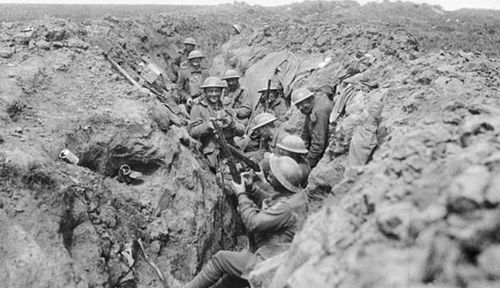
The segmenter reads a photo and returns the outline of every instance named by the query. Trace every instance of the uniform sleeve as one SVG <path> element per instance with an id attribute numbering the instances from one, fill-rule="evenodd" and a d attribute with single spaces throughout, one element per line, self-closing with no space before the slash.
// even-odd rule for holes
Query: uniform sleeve
<path id="1" fill-rule="evenodd" d="M 179 72 L 178 87 L 179 103 L 185 103 L 187 100 L 189 96 L 187 92 L 187 86 L 188 76 L 185 70 L 180 70 Z"/>
<path id="2" fill-rule="evenodd" d="M 276 231 L 284 227 L 289 223 L 293 216 L 289 205 L 283 202 L 280 202 L 267 209 L 261 209 L 245 194 L 241 194 L 238 198 L 239 203 L 238 210 L 241 216 L 243 222 L 248 231 L 252 233 L 255 232 L 267 232 Z"/>
<path id="3" fill-rule="evenodd" d="M 322 157 L 325 150 L 327 146 L 329 126 L 329 116 L 326 110 L 320 110 L 315 113 L 315 121 L 313 125 L 312 131 L 310 131 L 310 143 L 309 152 L 307 156 L 307 159 L 312 167 L 315 167 Z"/>
<path id="4" fill-rule="evenodd" d="M 174 79 L 173 77 L 172 81 L 175 82 L 179 79 L 178 73 L 179 74 L 180 65 L 181 61 L 181 55 L 177 55 L 173 60 L 171 63 L 171 68 L 174 75 Z"/>
<path id="5" fill-rule="evenodd" d="M 240 108 L 235 109 L 235 112 L 238 118 L 241 119 L 245 119 L 250 117 L 252 111 L 249 94 L 247 90 L 245 89 L 244 88 L 241 96 L 240 94 L 241 100 L 242 98 L 242 103 Z"/>
<path id="6" fill-rule="evenodd" d="M 273 191 L 271 184 L 257 180 L 252 186 L 252 188 L 249 194 L 252 201 L 257 204 L 258 207 L 261 207 L 263 202 L 266 198 L 270 197 L 271 194 L 266 191 Z"/>
<path id="7" fill-rule="evenodd" d="M 241 123 L 237 121 L 234 122 L 233 132 L 233 136 L 243 136 L 245 132 L 245 126 Z"/>
<path id="8" fill-rule="evenodd" d="M 208 126 L 208 119 L 205 119 L 205 118 L 202 112 L 202 107 L 199 105 L 195 105 L 192 109 L 190 114 L 191 118 L 191 122 L 189 126 L 189 132 L 190 136 L 196 139 L 199 139 L 208 134 L 211 132 Z"/>

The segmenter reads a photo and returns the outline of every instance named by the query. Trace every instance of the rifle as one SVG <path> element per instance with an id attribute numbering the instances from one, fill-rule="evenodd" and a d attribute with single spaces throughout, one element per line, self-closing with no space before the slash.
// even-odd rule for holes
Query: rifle
<path id="1" fill-rule="evenodd" d="M 171 101 L 160 92 L 155 89 L 151 86 L 143 87 L 156 96 L 157 98 L 168 110 L 169 117 L 172 122 L 173 123 L 178 126 L 186 125 L 182 119 L 178 119 L 180 114 L 184 116 L 185 118 L 189 119 L 189 115 L 184 113 L 179 107 L 172 103 L 167 103 Z M 142 88 L 142 86 L 129 75 L 118 63 L 113 60 L 107 52 L 103 52 L 105 59 L 109 61 L 115 69 L 116 69 L 133 85 L 137 88 Z"/>
<path id="2" fill-rule="evenodd" d="M 233 157 L 233 154 L 230 149 L 226 139 L 222 128 L 215 119 L 211 119 L 214 128 L 215 134 L 214 136 L 219 145 L 221 150 L 221 154 L 227 161 L 230 173 L 234 181 L 239 184 L 241 183 L 241 177 L 236 167 L 235 161 Z"/>
<path id="3" fill-rule="evenodd" d="M 235 150 L 230 150 L 232 146 L 228 144 L 222 129 L 219 125 L 215 119 L 211 119 L 215 132 L 215 137 L 221 148 L 221 154 L 227 161 L 230 172 L 234 182 L 241 185 L 242 181 L 241 176 L 238 171 L 236 167 L 233 151 Z M 238 199 L 235 200 L 235 194 L 227 193 L 223 183 L 222 190 L 228 201 L 232 205 L 235 210 L 238 205 Z M 256 244 L 252 234 L 248 232 L 244 226 L 243 228 L 244 232 L 247 236 L 250 250 L 253 251 L 255 250 Z M 241 154 L 241 155 L 247 159 L 251 162 L 251 160 L 247 158 Z M 220 176 L 224 179 L 223 175 Z M 233 149 L 238 150 L 233 147 Z M 253 161 L 252 163 L 256 165 Z"/>
<path id="4" fill-rule="evenodd" d="M 257 102 L 253 110 L 250 118 L 247 124 L 245 131 L 245 135 L 248 135 L 249 130 L 252 123 L 255 117 L 255 112 L 258 108 L 262 97 L 262 93 L 257 100 Z M 271 83 L 271 79 L 268 80 L 268 81 L 265 99 L 265 112 L 269 111 L 268 110 L 268 104 L 270 89 Z"/>
<path id="5" fill-rule="evenodd" d="M 264 112 L 266 112 L 267 114 L 269 107 L 269 97 L 271 85 L 271 79 L 269 79 L 267 84 L 267 88 L 266 92 L 265 101 Z"/>
<path id="6" fill-rule="evenodd" d="M 234 157 L 238 158 L 240 160 L 245 163 L 245 164 L 256 172 L 257 172 L 261 171 L 260 166 L 249 158 L 243 154 L 243 152 L 236 148 L 231 145 L 228 145 Z"/>

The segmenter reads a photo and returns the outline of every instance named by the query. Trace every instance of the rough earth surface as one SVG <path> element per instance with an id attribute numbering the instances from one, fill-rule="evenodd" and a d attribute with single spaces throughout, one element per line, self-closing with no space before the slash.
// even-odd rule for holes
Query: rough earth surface
<path id="1" fill-rule="evenodd" d="M 137 239 L 141 239 L 146 253 L 164 275 L 183 281 L 191 279 L 214 253 L 222 249 L 240 249 L 245 241 L 236 213 L 216 183 L 215 176 L 200 164 L 195 145 L 186 135 L 186 130 L 148 89 L 131 86 L 103 55 L 107 53 L 137 80 L 143 55 L 170 74 L 167 62 L 175 56 L 185 36 L 194 36 L 207 57 L 205 64 L 215 76 L 232 67 L 240 70 L 253 98 L 271 76 L 279 78 L 286 94 L 303 85 L 346 105 L 332 118 L 330 146 L 309 178 L 310 215 L 287 253 L 262 263 L 250 277 L 252 287 L 498 287 L 500 283 L 500 61 L 500 13 L 496 11 L 444 11 L 435 6 L 398 3 L 360 5 L 348 2 L 310 2 L 275 8 L 236 4 L 171 11 L 135 17 L 116 14 L 92 19 L 50 18 L 0 23 L 0 282 L 9 287 L 163 287 L 158 275 L 138 252 Z M 289 109 L 289 120 L 280 128 L 290 133 L 299 133 L 303 119 L 297 109 Z M 142 174 L 141 181 L 126 181 L 117 172 L 124 163 Z M 64 162 L 58 157 L 62 149 L 68 149 L 79 158 L 78 165 Z M 170 97 L 176 88 L 167 81 L 165 97 Z M 242 26 L 241 34 L 235 34 L 233 23 Z M 360 158 L 369 162 L 364 166 L 354 161 Z"/>

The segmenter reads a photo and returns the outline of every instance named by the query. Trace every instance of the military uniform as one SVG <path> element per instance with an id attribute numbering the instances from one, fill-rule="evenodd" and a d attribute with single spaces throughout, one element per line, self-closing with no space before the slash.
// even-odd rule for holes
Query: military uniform
<path id="1" fill-rule="evenodd" d="M 203 92 L 200 87 L 205 79 L 209 76 L 209 72 L 205 67 L 195 68 L 189 65 L 188 67 L 179 71 L 178 87 L 178 91 L 179 97 L 178 102 L 182 104 L 186 102 L 188 98 L 194 99 L 200 96 Z"/>
<path id="2" fill-rule="evenodd" d="M 272 114 L 277 118 L 278 118 L 275 122 L 275 126 L 278 127 L 284 122 L 287 120 L 286 115 L 289 109 L 288 105 L 287 105 L 285 100 L 282 98 L 277 98 L 271 103 L 269 103 L 268 110 L 267 112 Z M 256 111 L 256 115 L 258 115 L 264 112 L 265 108 L 264 105 L 266 104 L 261 103 Z"/>
<path id="3" fill-rule="evenodd" d="M 249 140 L 244 150 L 246 156 L 253 159 L 258 162 L 264 159 L 265 152 L 272 152 L 276 145 L 278 137 L 274 135 L 267 137 L 263 137 L 256 131 L 249 136 Z"/>
<path id="4" fill-rule="evenodd" d="M 252 110 L 252 106 L 250 102 L 250 97 L 247 89 L 241 86 L 234 91 L 225 90 L 227 91 L 223 101 L 224 106 L 233 110 L 237 118 L 241 120 L 249 118 L 251 114 Z"/>
<path id="5" fill-rule="evenodd" d="M 200 288 L 209 287 L 222 278 L 225 274 L 234 277 L 245 278 L 248 274 L 256 265 L 262 261 L 284 252 L 289 248 L 294 236 L 304 221 L 307 208 L 305 194 L 301 192 L 288 197 L 268 198 L 262 201 L 262 206 L 260 207 L 251 200 L 247 194 L 243 193 L 238 196 L 238 210 L 241 216 L 243 223 L 248 231 L 253 234 L 252 235 L 256 245 L 249 250 L 237 251 L 220 251 L 214 255 L 198 275 L 185 287 L 192 288 Z M 254 187 L 252 192 L 256 193 Z"/>
<path id="6" fill-rule="evenodd" d="M 209 125 L 211 117 L 218 117 L 222 115 L 227 115 L 223 108 L 221 101 L 215 105 L 210 105 L 204 98 L 192 108 L 190 116 L 191 116 L 191 121 L 189 128 L 189 134 L 194 138 L 201 142 L 200 150 L 206 158 L 210 167 L 215 168 L 217 163 L 217 157 L 219 153 L 218 148 L 219 148 L 213 138 L 214 136 L 213 132 Z M 223 129 L 226 138 L 228 143 L 234 146 L 234 136 L 241 136 L 244 134 L 245 128 L 242 124 L 234 120 L 229 126 Z"/>
<path id="7" fill-rule="evenodd" d="M 309 151 L 307 155 L 307 161 L 310 163 L 311 167 L 315 167 L 321 158 L 328 145 L 329 135 L 329 119 L 333 106 L 332 102 L 324 95 L 320 95 L 314 98 L 314 105 L 310 113 L 305 117 L 305 121 L 301 136 L 305 143 L 306 147 Z"/>
<path id="8" fill-rule="evenodd" d="M 188 52 L 184 50 L 179 50 L 177 55 L 173 60 L 171 63 L 171 68 L 174 75 L 174 77 L 172 80 L 174 83 L 178 81 L 179 77 L 179 70 L 188 68 L 189 64 L 188 60 L 187 59 L 189 52 Z"/>

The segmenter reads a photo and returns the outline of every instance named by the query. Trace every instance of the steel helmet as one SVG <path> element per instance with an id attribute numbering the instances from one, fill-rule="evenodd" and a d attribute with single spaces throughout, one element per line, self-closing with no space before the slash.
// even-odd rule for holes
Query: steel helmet
<path id="1" fill-rule="evenodd" d="M 230 70 L 227 70 L 224 74 L 222 78 L 223 80 L 235 78 L 240 78 L 240 75 L 237 71 L 233 69 L 228 69 Z"/>
<path id="2" fill-rule="evenodd" d="M 197 58 L 204 58 L 204 55 L 198 50 L 194 50 L 190 52 L 187 59 L 189 60 Z"/>
<path id="3" fill-rule="evenodd" d="M 197 44 L 195 39 L 191 37 L 189 37 L 185 39 L 183 43 L 183 44 L 187 44 L 196 46 Z"/>
<path id="4" fill-rule="evenodd" d="M 264 112 L 256 116 L 253 123 L 254 123 L 253 127 L 251 129 L 252 131 L 257 129 L 277 120 L 277 119 L 273 114 Z"/>
<path id="5" fill-rule="evenodd" d="M 226 82 L 217 77 L 209 77 L 207 78 L 206 78 L 200 88 L 213 88 L 211 87 L 220 88 L 225 88 L 226 86 L 224 82 Z"/>
<path id="6" fill-rule="evenodd" d="M 281 142 L 276 145 L 277 147 L 290 152 L 301 154 L 306 154 L 309 152 L 306 148 L 305 143 L 302 138 L 296 135 L 288 135 L 281 140 Z"/>
<path id="7" fill-rule="evenodd" d="M 273 82 L 270 86 L 270 89 L 268 90 L 273 91 L 277 91 L 278 89 L 277 84 L 276 86 Z M 267 86 L 265 87 L 261 88 L 263 89 L 258 90 L 258 93 L 265 93 L 267 90 Z"/>
<path id="8" fill-rule="evenodd" d="M 272 173 L 281 185 L 291 192 L 296 193 L 300 192 L 301 188 L 301 183 L 303 183 L 304 174 L 302 169 L 296 161 L 291 158 L 287 156 L 276 156 L 272 154 L 270 157 L 270 169 Z"/>
<path id="9" fill-rule="evenodd" d="M 295 105 L 314 95 L 315 94 L 308 89 L 306 88 L 300 88 L 292 92 L 291 101 L 292 101 L 292 105 Z"/>

